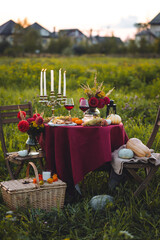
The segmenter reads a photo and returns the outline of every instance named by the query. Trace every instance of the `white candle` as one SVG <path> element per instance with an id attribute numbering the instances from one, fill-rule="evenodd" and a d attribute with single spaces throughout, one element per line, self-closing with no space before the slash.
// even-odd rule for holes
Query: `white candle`
<path id="1" fill-rule="evenodd" d="M 51 70 L 51 91 L 54 91 L 54 72 L 55 71 Z"/>
<path id="2" fill-rule="evenodd" d="M 44 71 L 44 96 L 47 96 L 46 87 L 46 68 Z"/>
<path id="3" fill-rule="evenodd" d="M 59 83 L 58 90 L 58 94 L 61 94 L 61 69 L 59 69 Z"/>
<path id="4" fill-rule="evenodd" d="M 40 96 L 43 96 L 43 69 L 42 69 L 40 77 Z"/>
<path id="5" fill-rule="evenodd" d="M 66 96 L 66 71 L 64 71 L 64 74 L 63 85 L 64 83 L 63 88 L 63 96 Z"/>

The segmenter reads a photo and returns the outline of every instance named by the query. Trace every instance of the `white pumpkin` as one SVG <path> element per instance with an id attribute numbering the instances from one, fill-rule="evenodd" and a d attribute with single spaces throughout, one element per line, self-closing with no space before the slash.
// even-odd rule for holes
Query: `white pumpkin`
<path id="1" fill-rule="evenodd" d="M 110 115 L 106 118 L 111 120 L 111 124 L 120 124 L 121 122 L 121 117 L 119 115 L 115 114 L 112 114 Z"/>
<path id="2" fill-rule="evenodd" d="M 113 205 L 114 198 L 112 196 L 108 195 L 99 195 L 92 197 L 92 198 L 89 203 L 90 203 L 91 207 L 95 210 L 103 210 L 101 209 L 105 208 L 106 205 L 112 203 Z"/>
<path id="3" fill-rule="evenodd" d="M 125 159 L 128 159 L 133 158 L 134 154 L 134 153 L 131 149 L 123 148 L 124 149 L 120 149 L 118 153 L 118 157 Z"/>

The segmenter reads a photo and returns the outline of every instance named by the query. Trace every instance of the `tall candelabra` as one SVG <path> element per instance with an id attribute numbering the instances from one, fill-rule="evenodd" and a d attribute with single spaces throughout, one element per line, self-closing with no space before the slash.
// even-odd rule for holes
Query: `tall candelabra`
<path id="1" fill-rule="evenodd" d="M 60 107 L 64 106 L 65 100 L 66 100 L 66 96 L 62 96 L 62 94 L 58 93 L 56 97 L 55 94 L 55 93 L 56 92 L 52 91 L 50 92 L 50 96 L 45 95 L 47 96 L 42 95 L 44 96 L 40 96 L 39 100 L 39 104 L 40 103 L 49 107 L 51 107 L 52 113 L 52 117 L 54 117 L 55 111 L 55 106 L 59 106 Z"/>

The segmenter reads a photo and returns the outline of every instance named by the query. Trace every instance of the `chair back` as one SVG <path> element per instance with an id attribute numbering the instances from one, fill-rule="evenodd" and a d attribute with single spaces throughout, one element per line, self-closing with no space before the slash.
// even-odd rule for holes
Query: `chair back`
<path id="1" fill-rule="evenodd" d="M 26 112 L 26 117 L 32 117 L 33 113 L 32 109 L 32 105 L 31 102 L 26 103 L 28 104 L 12 105 L 4 106 L 0 106 L 0 138 L 2 146 L 2 150 L 3 150 L 4 157 L 6 157 L 7 150 L 6 147 L 4 135 L 3 126 L 5 124 L 17 123 L 19 122 L 19 118 L 18 120 L 17 115 L 19 111 L 19 109 Z"/>
<path id="2" fill-rule="evenodd" d="M 148 141 L 147 146 L 148 148 L 152 148 L 151 147 L 154 141 L 158 131 L 160 124 L 160 105 L 157 113 L 156 119 L 153 130 Z"/>

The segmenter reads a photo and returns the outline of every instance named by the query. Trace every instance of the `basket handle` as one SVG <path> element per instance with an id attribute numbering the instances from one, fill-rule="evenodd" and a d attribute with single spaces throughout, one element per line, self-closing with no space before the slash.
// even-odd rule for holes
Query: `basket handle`
<path id="1" fill-rule="evenodd" d="M 39 179 L 38 172 L 38 171 L 34 163 L 33 162 L 29 162 L 27 168 L 26 173 L 26 177 L 29 178 L 29 170 L 31 165 L 33 168 L 36 179 L 37 185 L 39 189 L 40 187 Z"/>

